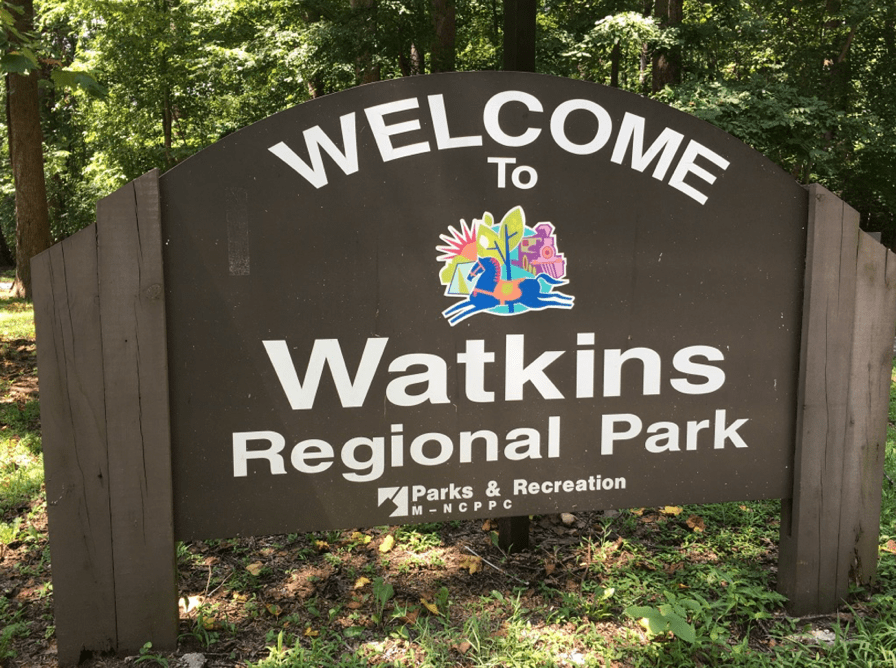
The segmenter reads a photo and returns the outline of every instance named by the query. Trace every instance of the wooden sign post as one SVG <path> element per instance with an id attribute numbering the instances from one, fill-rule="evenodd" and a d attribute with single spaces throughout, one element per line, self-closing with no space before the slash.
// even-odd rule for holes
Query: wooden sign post
<path id="1" fill-rule="evenodd" d="M 788 610 L 795 615 L 833 611 L 845 599 L 850 582 L 869 584 L 876 572 L 887 415 L 893 355 L 893 323 L 896 318 L 896 256 L 858 229 L 859 214 L 818 184 L 809 186 L 808 249 L 804 301 L 793 497 L 783 503 L 778 577 L 780 591 L 789 598 Z"/>
<path id="2" fill-rule="evenodd" d="M 875 575 L 896 295 L 896 257 L 858 229 L 858 214 L 819 185 L 806 189 L 739 141 L 687 115 L 639 97 L 587 83 L 510 72 L 437 75 L 365 86 L 291 109 L 233 134 L 162 176 L 152 171 L 99 202 L 96 223 L 33 259 L 44 452 L 59 661 L 70 666 L 90 652 L 175 648 L 177 636 L 175 541 L 366 526 L 729 500 L 784 498 L 778 584 L 793 614 L 831 612 L 844 599 L 850 580 L 869 582 Z"/>

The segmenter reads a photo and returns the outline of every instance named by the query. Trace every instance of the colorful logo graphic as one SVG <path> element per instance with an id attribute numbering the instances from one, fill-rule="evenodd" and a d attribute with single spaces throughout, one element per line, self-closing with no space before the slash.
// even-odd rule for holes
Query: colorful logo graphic
<path id="1" fill-rule="evenodd" d="M 572 309 L 575 297 L 552 291 L 554 287 L 566 284 L 566 259 L 558 251 L 554 226 L 548 222 L 541 222 L 531 228 L 526 225 L 524 210 L 519 205 L 506 213 L 497 226 L 491 213 L 486 212 L 481 219 L 474 219 L 470 227 L 462 218 L 460 231 L 449 225 L 449 234 L 439 236 L 446 244 L 435 248 L 442 254 L 436 259 L 444 264 L 439 277 L 447 296 L 463 299 L 442 312 L 452 326 L 477 313 L 486 312 L 498 315 L 517 315 L 528 310 L 542 310 L 550 308 Z"/>

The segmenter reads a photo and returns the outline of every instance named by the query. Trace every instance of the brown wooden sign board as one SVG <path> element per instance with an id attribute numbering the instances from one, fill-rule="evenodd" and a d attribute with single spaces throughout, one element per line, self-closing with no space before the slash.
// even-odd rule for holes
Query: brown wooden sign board
<path id="1" fill-rule="evenodd" d="M 241 130 L 161 176 L 149 174 L 100 203 L 97 225 L 35 260 L 35 288 L 51 530 L 70 537 L 53 543 L 55 583 L 61 659 L 71 661 L 83 649 L 128 649 L 174 642 L 173 540 L 644 505 L 786 498 L 780 583 L 796 610 L 829 608 L 840 600 L 861 542 L 861 578 L 873 576 L 880 497 L 866 491 L 880 484 L 894 302 L 892 256 L 859 232 L 853 212 L 821 187 L 807 191 L 758 153 L 706 123 L 643 98 L 592 84 L 522 73 L 472 73 L 418 77 L 361 87 L 296 107 Z M 135 577 L 115 567 L 115 612 L 108 624 L 84 634 L 75 618 L 97 605 L 109 568 L 151 548 L 140 569 L 157 573 L 139 584 L 161 592 L 138 611 L 127 610 Z M 97 526 L 91 518 L 104 507 L 111 526 Z M 833 465 L 817 470 L 819 446 Z"/>

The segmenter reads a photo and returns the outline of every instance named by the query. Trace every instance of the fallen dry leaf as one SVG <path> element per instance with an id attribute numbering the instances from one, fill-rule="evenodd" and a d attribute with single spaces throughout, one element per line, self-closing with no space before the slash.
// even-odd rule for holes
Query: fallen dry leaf
<path id="1" fill-rule="evenodd" d="M 401 622 L 409 624 L 415 624 L 419 615 L 419 608 L 414 608 L 407 611 L 403 617 L 398 618 Z"/>
<path id="2" fill-rule="evenodd" d="M 428 602 L 426 598 L 421 597 L 421 602 L 427 610 L 436 615 L 440 615 L 441 614 L 436 604 Z"/>
<path id="3" fill-rule="evenodd" d="M 316 548 L 319 552 L 323 552 L 329 550 L 329 545 L 327 541 L 316 540 L 314 543 Z"/>
<path id="4" fill-rule="evenodd" d="M 363 604 L 361 601 L 355 600 L 353 600 L 347 604 L 346 607 L 350 609 L 355 610 L 361 608 Z"/>
<path id="5" fill-rule="evenodd" d="M 683 508 L 676 506 L 665 506 L 662 511 L 663 514 L 674 516 L 677 516 L 683 512 Z"/>
<path id="6" fill-rule="evenodd" d="M 368 535 L 361 532 L 355 532 L 351 533 L 351 541 L 359 543 L 365 545 L 371 542 L 372 537 Z"/>
<path id="7" fill-rule="evenodd" d="M 460 560 L 459 564 L 461 568 L 465 568 L 469 570 L 470 575 L 472 575 L 481 569 L 481 558 L 473 555 L 464 555 Z"/>
<path id="8" fill-rule="evenodd" d="M 631 509 L 630 512 L 635 515 L 639 516 L 643 515 L 645 509 L 643 508 L 638 508 L 634 509 Z"/>
<path id="9" fill-rule="evenodd" d="M 482 525 L 482 530 L 485 531 L 489 531 L 493 529 L 497 529 L 497 525 L 493 523 L 490 519 L 486 519 Z"/>
<path id="10" fill-rule="evenodd" d="M 896 554 L 896 541 L 889 539 L 882 549 L 885 551 Z"/>
<path id="11" fill-rule="evenodd" d="M 367 578 L 362 576 L 357 579 L 354 585 L 353 589 L 359 589 L 370 583 L 370 580 Z"/>
<path id="12" fill-rule="evenodd" d="M 705 523 L 703 519 L 699 516 L 695 515 L 691 515 L 687 520 L 687 525 L 695 532 L 703 532 L 705 529 Z"/>
<path id="13" fill-rule="evenodd" d="M 265 604 L 266 610 L 277 619 L 282 612 L 282 608 L 279 605 L 275 604 Z"/>
<path id="14" fill-rule="evenodd" d="M 319 635 L 319 631 L 313 630 L 310 626 L 305 628 L 305 630 L 303 634 L 305 637 L 318 637 Z"/>
<path id="15" fill-rule="evenodd" d="M 246 570 L 253 576 L 258 576 L 262 569 L 263 569 L 264 565 L 261 561 L 257 562 L 254 562 L 246 566 Z"/>
<path id="16" fill-rule="evenodd" d="M 545 564 L 545 570 L 547 575 L 550 575 L 555 571 L 556 567 L 556 563 L 548 561 L 546 561 Z"/>
<path id="17" fill-rule="evenodd" d="M 460 653 L 461 655 L 465 655 L 472 647 L 471 643 L 467 641 L 464 641 L 456 645 L 452 645 L 452 649 L 454 649 Z"/>
<path id="18" fill-rule="evenodd" d="M 383 540 L 379 547 L 379 551 L 382 553 L 387 553 L 391 551 L 394 545 L 394 537 L 392 534 L 388 534 Z"/>

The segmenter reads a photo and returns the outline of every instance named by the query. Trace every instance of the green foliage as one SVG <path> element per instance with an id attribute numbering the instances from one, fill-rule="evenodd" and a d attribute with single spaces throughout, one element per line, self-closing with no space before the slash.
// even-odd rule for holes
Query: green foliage
<path id="1" fill-rule="evenodd" d="M 373 581 L 373 594 L 376 607 L 376 611 L 374 615 L 374 621 L 377 623 L 382 623 L 384 616 L 385 605 L 394 597 L 395 593 L 394 587 L 389 583 L 384 581 L 383 577 L 376 577 Z"/>
<path id="2" fill-rule="evenodd" d="M 37 44 L 37 38 L 34 33 L 20 31 L 17 26 L 25 12 L 22 7 L 9 0 L 4 0 L 0 5 L 0 72 L 24 75 L 39 67 L 38 58 L 34 51 Z"/>
<path id="3" fill-rule="evenodd" d="M 18 71 L 39 66 L 57 86 L 44 86 L 43 120 L 52 234 L 58 240 L 92 222 L 95 200 L 153 167 L 167 169 L 231 132 L 293 105 L 373 79 L 387 79 L 432 71 L 432 49 L 436 39 L 432 0 L 379 0 L 369 3 L 346 0 L 121 0 L 39 0 L 35 34 L 15 36 L 15 6 L 6 0 L 0 15 L 6 47 L 0 50 L 0 66 Z M 896 246 L 896 181 L 888 175 L 896 157 L 896 28 L 896 6 L 883 0 L 807 3 L 684 0 L 682 23 L 668 25 L 642 0 L 541 0 L 537 21 L 536 63 L 540 72 L 613 84 L 657 98 L 717 125 L 761 151 L 800 181 L 819 181 L 861 211 L 864 228 L 884 231 L 884 242 Z M 460 70 L 499 69 L 502 61 L 503 15 L 500 0 L 456 0 L 455 65 Z M 679 79 L 655 94 L 650 89 L 656 56 L 675 52 Z M 0 171 L 0 231 L 12 242 L 12 187 L 9 174 Z M 26 48 L 12 48 L 19 36 Z"/>
<path id="4" fill-rule="evenodd" d="M 139 655 L 134 659 L 134 663 L 137 664 L 145 663 L 149 665 L 155 665 L 160 666 L 163 668 L 168 668 L 169 664 L 168 660 L 161 655 L 152 653 L 152 642 L 146 642 L 139 651 Z"/>
<path id="5" fill-rule="evenodd" d="M 670 632 L 677 637 L 689 643 L 694 643 L 696 639 L 696 632 L 693 626 L 687 620 L 689 613 L 699 613 L 702 608 L 700 602 L 691 598 L 677 598 L 669 592 L 664 592 L 667 602 L 660 604 L 656 607 L 646 606 L 631 606 L 625 609 L 625 614 L 636 619 L 641 619 L 642 623 L 651 635 L 658 635 Z"/>

